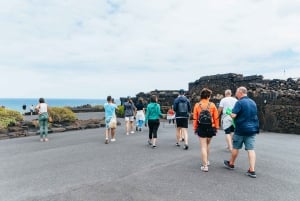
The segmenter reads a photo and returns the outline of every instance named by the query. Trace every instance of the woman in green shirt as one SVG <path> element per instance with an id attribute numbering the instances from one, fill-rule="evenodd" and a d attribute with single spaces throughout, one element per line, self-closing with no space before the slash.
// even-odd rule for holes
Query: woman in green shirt
<path id="1" fill-rule="evenodd" d="M 160 116 L 162 116 L 160 109 L 160 105 L 157 102 L 158 98 L 156 97 L 158 96 L 152 95 L 150 99 L 150 102 L 147 106 L 145 121 L 145 126 L 149 125 L 149 135 L 148 144 L 153 146 L 152 147 L 152 148 L 156 148 L 157 133 L 160 123 L 160 119 L 159 121 Z"/>

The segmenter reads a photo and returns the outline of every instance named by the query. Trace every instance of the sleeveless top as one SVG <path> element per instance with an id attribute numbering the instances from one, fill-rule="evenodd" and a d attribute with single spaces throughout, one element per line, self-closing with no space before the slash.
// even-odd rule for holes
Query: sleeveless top
<path id="1" fill-rule="evenodd" d="M 39 106 L 39 111 L 40 113 L 44 113 L 47 112 L 47 104 L 45 103 L 40 103 Z"/>

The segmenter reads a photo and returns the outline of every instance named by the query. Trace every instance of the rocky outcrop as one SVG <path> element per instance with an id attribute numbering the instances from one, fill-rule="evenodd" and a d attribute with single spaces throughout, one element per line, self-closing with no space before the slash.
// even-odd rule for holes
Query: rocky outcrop
<path id="1" fill-rule="evenodd" d="M 300 78 L 294 79 L 290 78 L 286 80 L 275 79 L 271 80 L 266 80 L 260 75 L 244 76 L 240 74 L 230 73 L 226 74 L 220 74 L 208 76 L 204 76 L 195 81 L 188 84 L 189 88 L 186 95 L 190 100 L 193 105 L 200 100 L 200 93 L 202 89 L 206 87 L 212 90 L 213 92 L 211 99 L 217 106 L 222 98 L 224 97 L 224 91 L 227 89 L 231 89 L 233 93 L 240 86 L 245 86 L 248 90 L 248 96 L 254 100 L 257 103 L 260 122 L 260 128 L 265 131 L 300 134 Z M 148 93 L 139 93 L 132 99 L 135 100 L 140 97 L 144 98 L 146 103 L 149 101 L 151 95 L 154 94 L 159 97 L 159 102 L 162 108 L 162 112 L 166 113 L 168 108 L 172 105 L 174 100 L 178 95 L 178 90 L 155 90 Z M 125 101 L 127 98 L 121 98 L 121 103 Z"/>
<path id="2" fill-rule="evenodd" d="M 162 113 L 167 113 L 168 109 L 172 106 L 174 99 L 179 95 L 178 90 L 155 90 L 148 93 L 141 92 L 136 95 L 136 97 L 132 97 L 133 102 L 136 104 L 138 99 L 139 98 L 143 98 L 145 106 L 147 105 L 150 100 L 150 98 L 153 94 L 154 95 L 158 96 L 158 100 L 161 107 Z M 127 101 L 127 98 L 120 98 L 121 104 L 122 106 L 123 104 L 123 103 Z"/>
<path id="3" fill-rule="evenodd" d="M 226 89 L 230 89 L 234 92 L 240 86 L 245 86 L 248 90 L 248 96 L 254 100 L 257 104 L 258 108 L 260 123 L 260 128 L 266 131 L 285 133 L 291 133 L 300 134 L 300 79 L 294 79 L 290 78 L 286 80 L 272 79 L 274 80 L 264 80 L 262 75 L 245 76 L 238 74 L 228 73 L 230 74 L 226 74 L 202 77 L 194 82 L 189 84 L 189 92 L 191 100 L 194 103 L 200 99 L 199 94 L 202 88 L 207 87 L 213 91 L 212 99 L 217 105 L 224 96 L 224 92 Z"/>
<path id="4" fill-rule="evenodd" d="M 49 123 L 49 133 L 54 133 L 65 132 L 74 130 L 78 130 L 91 129 L 96 128 L 105 127 L 105 122 L 104 117 L 100 119 L 76 120 L 75 122 L 69 123 L 71 122 L 55 123 Z M 22 122 L 21 124 L 9 127 L 7 128 L 9 129 L 0 129 L 0 140 L 3 139 L 20 137 L 36 135 L 39 135 L 39 128 L 38 121 L 39 120 L 35 119 L 34 120 Z M 121 125 L 121 124 L 118 120 L 117 125 Z"/>

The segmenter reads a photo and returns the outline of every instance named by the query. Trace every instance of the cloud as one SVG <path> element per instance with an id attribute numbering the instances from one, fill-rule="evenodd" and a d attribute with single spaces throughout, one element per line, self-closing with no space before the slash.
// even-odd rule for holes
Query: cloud
<path id="1" fill-rule="evenodd" d="M 101 98 L 106 97 L 108 93 L 113 93 L 117 96 L 132 96 L 141 91 L 150 91 L 156 89 L 170 89 L 187 88 L 189 82 L 195 81 L 201 76 L 231 72 L 248 75 L 259 74 L 271 78 L 284 78 L 288 76 L 299 77 L 300 29 L 297 25 L 300 20 L 300 3 L 292 0 L 249 0 L 245 1 L 231 0 L 226 1 L 166 0 L 141 1 L 137 0 L 109 0 L 105 1 L 89 0 L 83 2 L 79 0 L 51 1 L 26 0 L 22 1 L 12 0 L 2 4 L 0 10 L 0 25 L 4 31 L 0 32 L 0 65 L 1 75 L 6 78 L 0 80 L 1 97 L 37 97 L 47 88 L 48 97 L 60 97 Z M 11 76 L 20 82 L 24 92 L 18 93 L 20 86 L 17 81 L 12 81 Z M 6 83 L 10 83 L 10 91 Z M 286 72 L 282 76 L 283 68 Z"/>

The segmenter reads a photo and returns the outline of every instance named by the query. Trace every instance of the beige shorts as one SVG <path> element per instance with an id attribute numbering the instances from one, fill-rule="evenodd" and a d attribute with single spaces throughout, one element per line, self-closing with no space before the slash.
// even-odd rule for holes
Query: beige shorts
<path id="1" fill-rule="evenodd" d="M 130 122 L 134 121 L 134 116 L 128 116 L 130 117 L 125 117 L 125 121 L 132 121 Z"/>

